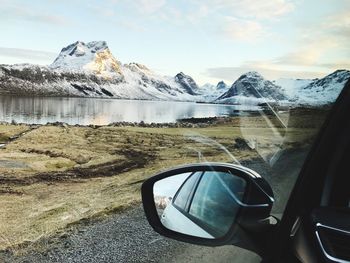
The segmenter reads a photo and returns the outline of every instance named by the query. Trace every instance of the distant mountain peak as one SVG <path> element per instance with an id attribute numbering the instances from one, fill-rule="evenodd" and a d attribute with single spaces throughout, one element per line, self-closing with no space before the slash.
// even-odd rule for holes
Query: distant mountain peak
<path id="1" fill-rule="evenodd" d="M 232 85 L 230 89 L 219 97 L 218 100 L 224 99 L 237 96 L 241 96 L 259 98 L 264 98 L 278 100 L 282 100 L 286 99 L 286 95 L 280 86 L 278 86 L 272 82 L 267 80 L 261 75 L 257 71 L 252 71 L 241 75 Z"/>
<path id="2" fill-rule="evenodd" d="M 175 77 L 175 82 L 179 83 L 187 92 L 188 93 L 192 95 L 196 95 L 197 94 L 198 86 L 194 79 L 188 75 L 187 75 L 182 72 L 179 72 Z"/>
<path id="3" fill-rule="evenodd" d="M 96 74 L 106 76 L 113 74 L 121 74 L 120 65 L 121 65 L 119 61 L 117 61 L 110 51 L 106 42 L 104 41 L 93 41 L 86 43 L 81 41 L 77 41 L 63 48 L 58 56 L 55 60 L 49 67 L 53 69 L 65 71 L 89 71 Z"/>
<path id="4" fill-rule="evenodd" d="M 133 62 L 131 63 L 125 65 L 125 66 L 134 71 L 149 72 L 151 71 L 148 67 L 142 64 Z"/>
<path id="5" fill-rule="evenodd" d="M 219 91 L 220 90 L 228 89 L 228 88 L 227 84 L 223 81 L 219 81 L 216 87 Z"/>
<path id="6" fill-rule="evenodd" d="M 92 41 L 85 44 L 85 42 L 81 41 L 76 41 L 76 42 L 69 45 L 61 49 L 61 54 L 67 54 L 70 56 L 81 56 L 86 54 L 86 52 L 96 53 L 97 52 L 102 51 L 109 48 L 108 47 L 106 41 Z"/>
<path id="7" fill-rule="evenodd" d="M 184 74 L 182 71 L 180 72 L 175 76 L 179 76 L 184 77 L 188 75 Z"/>
<path id="8" fill-rule="evenodd" d="M 241 80 L 247 78 L 251 79 L 264 80 L 264 78 L 261 74 L 256 71 L 249 71 L 249 72 L 242 74 L 238 80 Z"/>

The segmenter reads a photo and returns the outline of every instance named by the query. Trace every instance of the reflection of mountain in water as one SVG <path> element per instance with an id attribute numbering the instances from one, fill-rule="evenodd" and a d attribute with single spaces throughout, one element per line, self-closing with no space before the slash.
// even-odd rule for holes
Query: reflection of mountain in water
<path id="1" fill-rule="evenodd" d="M 91 124 L 100 125 L 105 125 L 114 122 L 138 122 L 155 123 L 174 122 L 178 119 L 196 117 L 194 118 L 233 115 L 234 111 L 241 108 L 241 106 L 206 104 L 198 104 L 190 102 L 145 101 L 135 100 L 112 100 L 108 99 L 74 98 L 40 97 L 22 97 L 0 96 L 0 116 L 1 120 L 10 122 L 13 120 L 20 123 L 30 123 L 45 124 L 48 122 L 65 122 L 69 124 L 76 124 L 87 125 Z"/>

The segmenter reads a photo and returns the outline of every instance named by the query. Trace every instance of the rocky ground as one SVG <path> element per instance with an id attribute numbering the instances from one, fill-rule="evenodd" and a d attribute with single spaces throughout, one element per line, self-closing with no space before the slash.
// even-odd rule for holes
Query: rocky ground
<path id="1" fill-rule="evenodd" d="M 8 251 L 4 252 L 0 252 L 0 260 L 5 263 L 54 262 L 155 262 L 231 262 L 232 258 L 238 255 L 242 262 L 247 262 L 252 259 L 259 260 L 258 256 L 247 251 L 230 246 L 215 248 L 205 247 L 187 244 L 162 237 L 152 230 L 145 218 L 141 206 L 129 210 L 122 214 L 116 214 L 104 220 L 80 225 L 72 228 L 66 233 L 56 237 L 42 240 L 38 243 L 27 247 L 14 253 Z"/>

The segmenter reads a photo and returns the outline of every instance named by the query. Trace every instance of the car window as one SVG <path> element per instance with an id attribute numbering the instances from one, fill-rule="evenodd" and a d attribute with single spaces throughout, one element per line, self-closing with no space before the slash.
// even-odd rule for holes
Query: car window
<path id="1" fill-rule="evenodd" d="M 237 199 L 242 200 L 246 183 L 243 179 L 240 178 L 227 173 L 213 172 L 208 171 L 203 174 L 196 190 L 189 210 L 189 214 L 202 222 L 202 223 L 207 224 L 215 231 L 217 236 L 221 236 L 224 235 L 232 224 L 238 208 Z"/>
<path id="2" fill-rule="evenodd" d="M 142 209 L 141 186 L 144 181 L 161 171 L 192 163 L 218 162 L 246 166 L 259 174 L 270 184 L 274 194 L 273 216 L 281 219 L 299 173 L 324 122 L 345 84 L 350 78 L 350 59 L 349 0 L 266 0 L 262 1 L 242 0 L 103 0 L 54 0 L 46 1 L 0 0 L 0 262 L 121 262 L 184 261 L 199 260 L 232 262 L 224 255 L 242 255 L 231 247 L 220 250 L 194 247 L 159 237 L 147 223 Z M 198 220 L 211 220 L 210 227 L 220 230 L 220 224 L 227 220 L 226 213 L 236 210 L 225 185 L 230 188 L 232 178 L 205 173 L 195 195 L 195 188 L 201 175 L 195 174 L 188 179 L 174 199 L 174 194 L 188 175 L 183 175 L 179 181 L 158 185 L 157 204 L 160 214 L 170 203 L 175 212 L 184 211 Z M 214 218 L 208 208 L 200 210 L 198 205 L 205 200 L 217 202 L 223 199 L 227 201 L 226 207 L 220 207 L 222 216 Z M 344 180 L 338 201 L 345 205 L 349 203 L 349 192 Z M 208 192 L 205 182 L 216 185 L 219 192 Z M 238 188 L 235 195 L 239 200 L 243 196 Z"/>
<path id="3" fill-rule="evenodd" d="M 177 207 L 183 210 L 186 210 L 188 205 L 193 191 L 196 185 L 196 183 L 199 177 L 202 173 L 203 172 L 197 172 L 193 174 L 183 183 L 183 184 L 175 196 L 174 203 Z"/>

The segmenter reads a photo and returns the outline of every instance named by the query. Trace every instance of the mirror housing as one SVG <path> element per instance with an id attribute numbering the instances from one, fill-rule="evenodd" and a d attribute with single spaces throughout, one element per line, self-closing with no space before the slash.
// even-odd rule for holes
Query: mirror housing
<path id="1" fill-rule="evenodd" d="M 210 246 L 218 246 L 231 244 L 260 253 L 256 243 L 260 243 L 262 240 L 255 240 L 271 230 L 276 224 L 272 224 L 270 214 L 274 200 L 272 189 L 265 179 L 252 170 L 242 166 L 232 164 L 218 163 L 198 163 L 179 167 L 162 172 L 150 178 L 144 182 L 141 189 L 143 205 L 146 216 L 150 224 L 156 232 L 164 236 L 188 243 Z M 204 172 L 209 171 L 230 173 L 243 179 L 246 183 L 246 189 L 242 201 L 234 199 L 240 208 L 235 219 L 228 231 L 224 236 L 212 239 L 188 235 L 166 228 L 161 222 L 154 199 L 153 191 L 155 183 L 163 179 L 173 176 L 186 173 Z M 276 223 L 276 219 L 273 218 L 274 223 Z"/>

